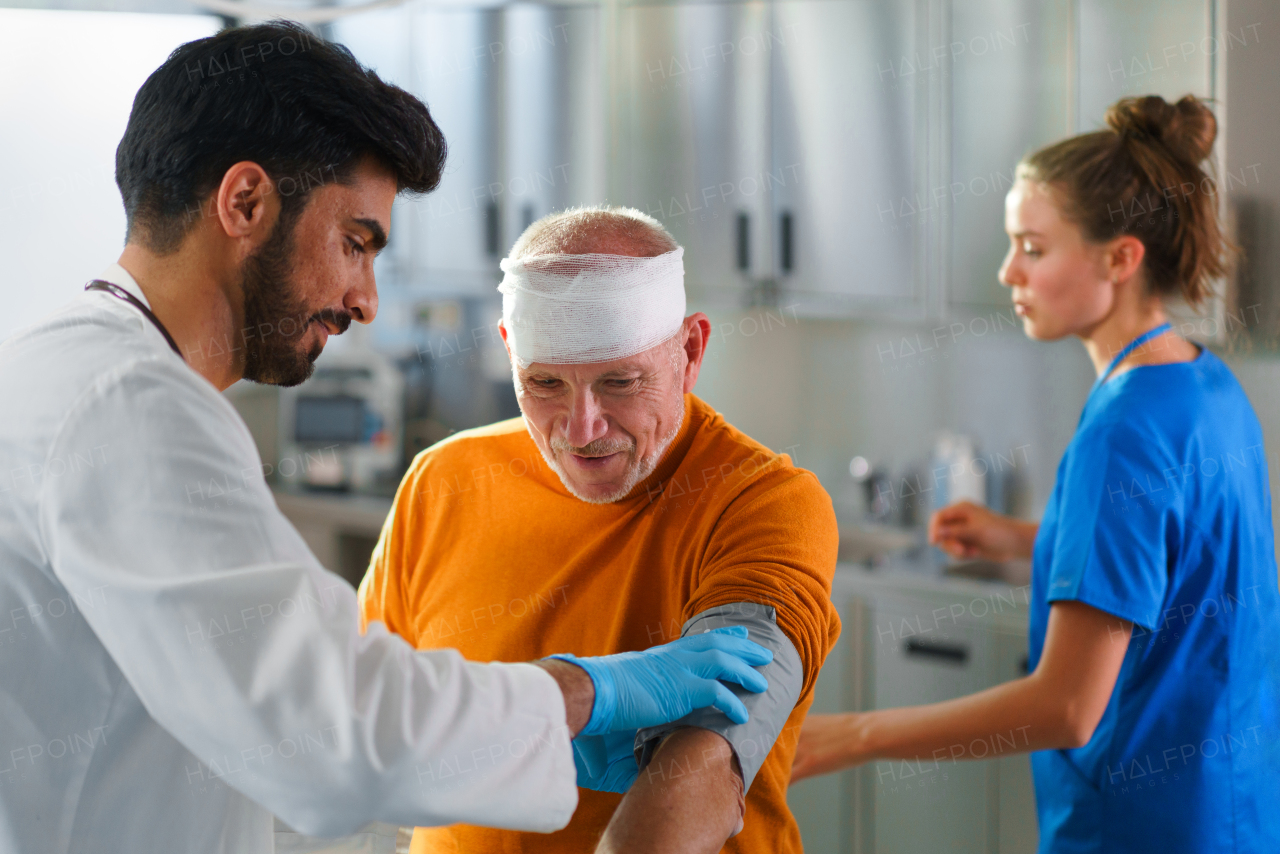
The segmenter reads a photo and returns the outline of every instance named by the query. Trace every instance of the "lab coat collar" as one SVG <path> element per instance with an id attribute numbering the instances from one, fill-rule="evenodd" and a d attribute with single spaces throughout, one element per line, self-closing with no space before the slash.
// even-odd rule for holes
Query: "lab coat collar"
<path id="1" fill-rule="evenodd" d="M 114 263 L 106 267 L 97 278 L 123 288 L 139 300 L 150 309 L 151 307 L 149 301 L 136 281 L 129 272 L 118 263 Z"/>
<path id="2" fill-rule="evenodd" d="M 110 302 L 117 305 L 117 310 L 123 309 L 139 326 L 145 339 L 153 346 L 163 348 L 165 352 L 176 355 L 185 363 L 185 356 L 175 353 L 165 337 L 150 319 L 144 316 L 135 308 L 112 296 Z M 137 299 L 150 310 L 151 308 L 149 301 L 133 276 L 117 262 L 105 268 L 97 278 L 122 288 Z"/>

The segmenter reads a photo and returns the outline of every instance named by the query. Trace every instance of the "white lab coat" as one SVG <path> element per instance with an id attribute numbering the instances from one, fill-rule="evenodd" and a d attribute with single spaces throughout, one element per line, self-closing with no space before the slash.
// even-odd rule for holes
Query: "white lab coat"
<path id="1" fill-rule="evenodd" d="M 566 825 L 577 803 L 577 789 L 562 697 L 552 677 L 529 664 L 475 664 L 452 651 L 418 652 L 376 622 L 360 635 L 355 594 L 348 583 L 323 569 L 273 502 L 251 434 L 226 400 L 178 357 L 137 309 L 106 293 L 92 292 L 0 345 L 0 852 L 134 852 L 258 854 L 273 849 L 273 813 L 301 834 L 337 837 L 374 820 L 400 826 L 464 822 L 547 832 Z M 103 277 L 143 298 L 130 275 L 114 264 Z"/>

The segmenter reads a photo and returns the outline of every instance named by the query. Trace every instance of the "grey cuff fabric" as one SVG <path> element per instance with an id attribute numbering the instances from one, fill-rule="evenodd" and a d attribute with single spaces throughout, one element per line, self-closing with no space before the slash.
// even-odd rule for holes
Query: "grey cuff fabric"
<path id="1" fill-rule="evenodd" d="M 712 707 L 697 710 L 676 721 L 663 725 L 638 730 L 635 742 L 635 755 L 641 769 L 646 767 L 663 738 L 679 728 L 697 727 L 718 733 L 728 741 L 738 759 L 743 775 L 744 793 L 748 790 L 799 698 L 803 684 L 803 666 L 795 647 L 777 625 L 775 608 L 758 603 L 742 602 L 712 608 L 694 616 L 682 626 L 682 637 L 726 626 L 743 626 L 748 629 L 749 639 L 774 652 L 773 661 L 758 669 L 769 681 L 769 688 L 763 693 L 752 693 L 735 684 L 727 685 L 747 708 L 751 718 L 746 724 L 736 725 L 723 713 Z"/>

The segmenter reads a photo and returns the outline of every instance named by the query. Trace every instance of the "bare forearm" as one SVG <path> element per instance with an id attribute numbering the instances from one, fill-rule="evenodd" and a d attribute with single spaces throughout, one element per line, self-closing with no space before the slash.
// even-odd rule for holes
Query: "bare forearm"
<path id="1" fill-rule="evenodd" d="M 1051 607 L 1044 649 L 1034 674 L 961 698 L 928 705 L 847 714 L 810 716 L 801 734 L 793 767 L 793 781 L 878 759 L 898 758 L 934 762 L 945 759 L 986 758 L 1008 753 L 1081 746 L 1089 741 L 1109 702 L 1127 652 L 1132 626 L 1128 622 L 1079 602 L 1055 602 Z"/>
<path id="2" fill-rule="evenodd" d="M 649 765 L 643 770 L 615 812 L 596 850 L 600 854 L 713 854 L 722 848 L 726 840 L 740 828 L 744 811 L 742 780 L 730 747 L 723 737 L 707 730 L 691 728 L 675 731 L 658 749 Z"/>
<path id="3" fill-rule="evenodd" d="M 1036 538 L 1038 533 L 1039 523 L 1015 520 L 1013 524 L 1019 543 L 1019 557 L 1028 559 L 1032 557 Z"/>
<path id="4" fill-rule="evenodd" d="M 1019 752 L 1068 746 L 1060 708 L 1042 700 L 1034 677 L 1028 677 L 967 696 L 929 705 L 850 713 L 810 715 L 805 723 L 793 765 L 792 782 L 881 759 L 900 759 L 929 763 L 951 760 L 988 758 Z"/>
<path id="5" fill-rule="evenodd" d="M 1131 636 L 1132 624 L 1081 602 L 1055 602 L 1051 608 L 1044 651 L 1034 674 L 964 697 L 929 705 L 877 711 L 852 716 L 850 747 L 865 760 L 881 758 L 976 758 L 984 739 L 993 753 L 1078 747 L 1089 741 L 1113 691 Z"/>
<path id="6" fill-rule="evenodd" d="M 850 758 L 855 762 L 894 758 L 934 761 L 991 757 L 1006 753 L 1073 747 L 1075 738 L 1061 698 L 1052 698 L 1033 674 L 968 696 L 928 705 L 876 711 L 848 716 L 851 737 L 849 741 Z"/>
<path id="7" fill-rule="evenodd" d="M 571 663 L 557 659 L 545 659 L 532 663 L 545 670 L 557 681 L 563 695 L 566 709 L 566 722 L 572 739 L 586 726 L 592 713 L 595 695 L 593 682 L 585 670 Z"/>

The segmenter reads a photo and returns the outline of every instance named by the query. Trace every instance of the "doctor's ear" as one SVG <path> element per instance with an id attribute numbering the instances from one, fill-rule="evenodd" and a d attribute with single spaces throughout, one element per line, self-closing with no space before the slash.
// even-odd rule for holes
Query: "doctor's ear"
<path id="1" fill-rule="evenodd" d="M 1108 277 L 1114 283 L 1127 281 L 1137 274 L 1145 257 L 1145 245 L 1137 238 L 1131 235 L 1123 235 L 1107 243 L 1104 258 Z"/>
<path id="2" fill-rule="evenodd" d="M 265 240 L 279 210 L 279 201 L 274 194 L 274 187 L 267 173 L 259 164 L 249 161 L 242 161 L 231 166 L 224 175 L 212 201 L 213 212 L 226 236 L 233 238 L 259 237 L 258 242 Z"/>

